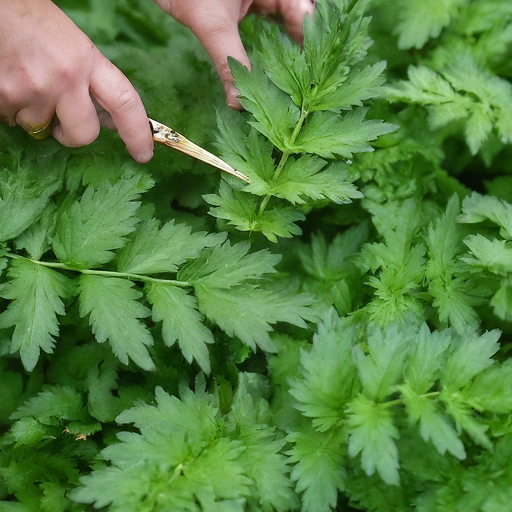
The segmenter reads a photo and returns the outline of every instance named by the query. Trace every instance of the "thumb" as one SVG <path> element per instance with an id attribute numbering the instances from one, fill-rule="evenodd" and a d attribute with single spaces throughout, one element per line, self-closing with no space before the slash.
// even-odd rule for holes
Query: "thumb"
<path id="1" fill-rule="evenodd" d="M 210 21 L 207 25 L 202 24 L 197 27 L 191 27 L 191 29 L 209 54 L 218 73 L 224 87 L 228 106 L 238 110 L 242 108 L 237 96 L 238 92 L 233 84 L 234 80 L 228 65 L 228 57 L 232 57 L 239 61 L 250 69 L 250 62 L 239 35 L 237 20 L 227 22 L 214 24 Z"/>

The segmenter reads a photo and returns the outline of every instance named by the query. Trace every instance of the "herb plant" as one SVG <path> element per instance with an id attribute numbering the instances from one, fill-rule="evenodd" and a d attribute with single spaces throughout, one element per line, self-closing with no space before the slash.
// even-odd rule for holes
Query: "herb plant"
<path id="1" fill-rule="evenodd" d="M 314 19 L 305 19 L 303 47 L 293 42 L 273 23 L 250 17 L 241 26 L 246 46 L 251 49 L 251 72 L 235 61 L 230 62 L 245 112 L 235 113 L 222 106 L 223 94 L 205 54 L 193 37 L 147 2 L 63 0 L 59 3 L 138 87 L 149 113 L 220 156 L 251 179 L 248 185 L 162 147 L 148 165 L 133 164 L 115 133 L 102 132 L 97 142 L 82 149 L 61 148 L 54 140 L 34 141 L 18 129 L 0 128 L 0 511 L 273 511 L 500 512 L 508 509 L 512 494 L 512 361 L 509 356 L 512 327 L 512 85 L 512 10 L 506 0 L 401 1 L 319 0 Z"/>

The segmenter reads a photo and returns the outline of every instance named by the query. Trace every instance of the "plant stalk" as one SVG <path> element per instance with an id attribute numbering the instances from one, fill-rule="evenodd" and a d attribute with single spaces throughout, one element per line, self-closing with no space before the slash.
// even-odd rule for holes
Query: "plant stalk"
<path id="1" fill-rule="evenodd" d="M 47 262 L 36 260 L 29 260 L 31 262 L 45 267 L 76 272 L 86 275 L 96 275 L 106 277 L 114 277 L 127 279 L 135 281 L 139 281 L 158 284 L 166 284 L 179 287 L 188 287 L 192 285 L 188 282 L 178 281 L 176 280 L 160 279 L 142 275 L 110 271 L 87 269 L 83 269 L 72 267 L 62 263 L 52 262 Z"/>

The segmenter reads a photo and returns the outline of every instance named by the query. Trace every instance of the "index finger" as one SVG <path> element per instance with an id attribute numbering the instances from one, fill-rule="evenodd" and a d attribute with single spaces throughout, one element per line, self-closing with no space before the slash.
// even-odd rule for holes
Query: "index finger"
<path id="1" fill-rule="evenodd" d="M 153 140 L 146 112 L 141 99 L 134 87 L 121 71 L 104 57 L 95 67 L 90 79 L 90 92 L 97 102 L 111 115 L 114 125 L 132 157 L 139 163 L 145 163 L 153 157 Z"/>

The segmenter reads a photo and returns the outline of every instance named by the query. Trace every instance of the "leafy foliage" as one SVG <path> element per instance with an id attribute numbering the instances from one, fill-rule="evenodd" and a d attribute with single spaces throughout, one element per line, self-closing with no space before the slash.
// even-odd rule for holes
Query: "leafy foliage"
<path id="1" fill-rule="evenodd" d="M 185 156 L 157 147 L 153 160 L 143 166 L 132 163 L 117 134 L 104 132 L 88 148 L 62 148 L 55 140 L 33 141 L 21 129 L 0 128 L 0 509 L 28 512 L 83 512 L 87 510 L 281 511 L 486 512 L 507 510 L 512 496 L 512 366 L 510 356 L 512 309 L 512 182 L 510 112 L 512 13 L 509 1 L 497 0 L 366 1 L 318 0 L 314 19 L 305 19 L 303 46 L 291 41 L 276 24 L 248 16 L 240 28 L 251 57 L 252 71 L 232 60 L 231 64 L 246 112 L 223 109 L 224 93 L 203 49 L 186 29 L 161 13 L 155 5 L 137 0 L 62 0 L 58 2 L 136 85 L 150 114 L 215 152 L 214 139 L 222 157 L 252 180 L 245 185 Z"/>
<path id="2" fill-rule="evenodd" d="M 230 64 L 240 94 L 240 101 L 248 113 L 246 122 L 251 128 L 245 129 L 228 117 L 219 119 L 220 135 L 218 145 L 224 158 L 249 176 L 252 183 L 238 191 L 231 191 L 227 184 L 222 184 L 218 195 L 206 195 L 205 200 L 215 208 L 209 210 L 213 216 L 226 220 L 240 231 L 261 231 L 271 242 L 277 242 L 277 236 L 288 237 L 301 232 L 294 222 L 303 220 L 303 215 L 276 199 L 287 200 L 293 204 L 312 205 L 324 198 L 342 204 L 363 196 L 351 183 L 357 178 L 342 161 L 329 164 L 325 159 L 350 158 L 356 153 L 375 151 L 371 143 L 380 136 L 395 131 L 397 126 L 376 119 L 366 120 L 368 109 L 362 106 L 362 101 L 378 96 L 383 82 L 384 62 L 364 66 L 363 61 L 371 42 L 367 36 L 368 18 L 363 18 L 365 2 L 356 2 L 345 13 L 331 2 L 321 2 L 312 21 L 308 16 L 304 25 L 304 52 L 289 43 L 283 44 L 275 28 L 264 26 L 251 71 L 235 61 Z M 278 158 L 272 154 L 272 146 L 278 150 Z M 248 194 L 263 196 L 260 201 Z"/>

